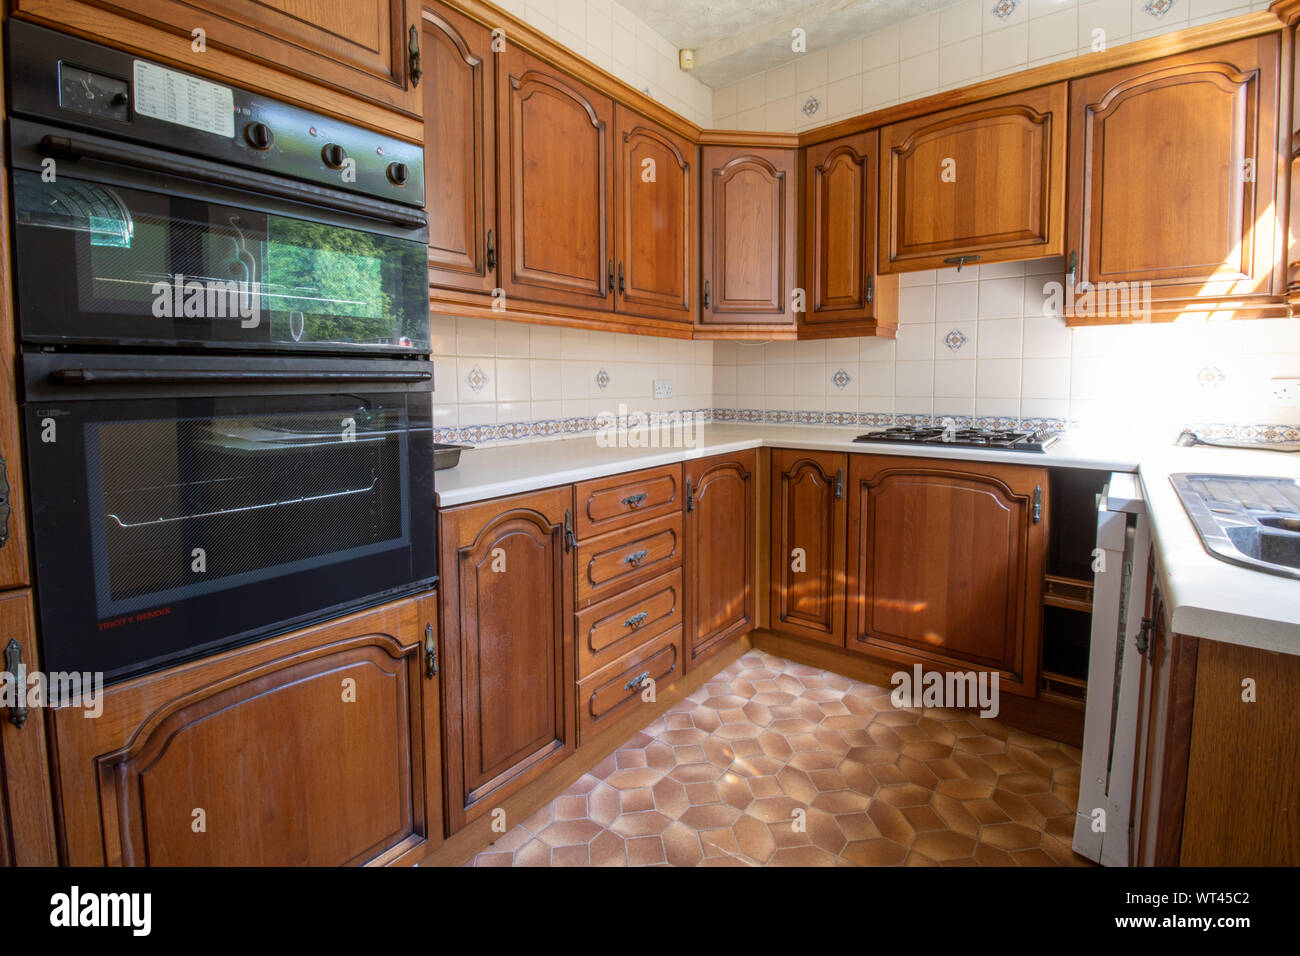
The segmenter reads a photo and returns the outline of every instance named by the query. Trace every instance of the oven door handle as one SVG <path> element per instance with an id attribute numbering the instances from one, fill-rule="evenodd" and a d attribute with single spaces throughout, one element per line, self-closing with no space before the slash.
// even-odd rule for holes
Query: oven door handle
<path id="1" fill-rule="evenodd" d="M 427 215 L 422 211 L 366 197 L 262 175 L 178 155 L 116 142 L 61 135 L 45 135 L 40 142 L 40 152 L 74 160 L 87 159 L 188 178 L 219 187 L 235 188 L 324 207 L 410 228 L 425 228 L 428 224 Z"/>
<path id="2" fill-rule="evenodd" d="M 51 383 L 68 386 L 117 385 L 154 385 L 198 383 L 239 385 L 265 383 L 423 383 L 432 380 L 433 372 L 429 369 L 390 371 L 383 370 L 363 371 L 299 370 L 239 370 L 173 369 L 159 370 L 133 369 L 63 368 L 51 372 L 47 378 Z"/>

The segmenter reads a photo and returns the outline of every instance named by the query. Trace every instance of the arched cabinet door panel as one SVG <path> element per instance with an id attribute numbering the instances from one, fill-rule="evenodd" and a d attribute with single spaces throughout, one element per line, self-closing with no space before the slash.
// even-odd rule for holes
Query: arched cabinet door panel
<path id="1" fill-rule="evenodd" d="M 508 298 L 613 309 L 614 267 L 612 166 L 614 102 L 510 44 L 498 57 L 498 145 L 500 156 L 501 287 Z"/>
<path id="2" fill-rule="evenodd" d="M 950 267 L 958 257 L 970 263 L 1032 259 L 1062 254 L 1065 202 L 1066 84 L 1061 83 L 970 104 L 887 126 L 881 130 L 880 221 L 879 271 L 889 273 Z"/>
<path id="3" fill-rule="evenodd" d="M 499 254 L 496 218 L 496 97 L 495 62 L 489 30 L 443 6 L 423 11 L 423 59 L 427 80 L 422 91 L 425 101 L 425 197 L 429 220 L 429 265 L 431 285 L 488 293 L 496 286 L 496 262 Z"/>
<path id="4" fill-rule="evenodd" d="M 876 310 L 876 196 L 878 134 L 875 130 L 807 147 L 804 159 L 804 211 L 805 287 L 808 297 L 806 322 L 811 324 L 875 318 Z"/>
<path id="5" fill-rule="evenodd" d="M 927 669 L 998 671 L 1001 691 L 1031 696 L 1037 693 L 1049 506 L 1046 468 L 984 463 L 973 465 L 908 458 L 854 455 L 850 462 L 848 536 L 849 648 L 900 663 L 922 663 Z"/>
<path id="6" fill-rule="evenodd" d="M 617 199 L 616 230 L 618 250 L 616 269 L 616 300 L 618 312 L 691 322 L 693 318 L 696 229 L 696 146 L 620 105 L 616 108 L 618 165 L 615 178 Z"/>
<path id="7" fill-rule="evenodd" d="M 704 658 L 754 628 L 755 488 L 756 451 L 751 450 L 734 455 L 724 455 L 690 461 L 684 466 L 686 498 L 684 567 L 687 617 L 685 665 L 687 671 Z"/>
<path id="8" fill-rule="evenodd" d="M 443 606 L 447 805 L 450 832 L 481 815 L 573 751 L 575 743 L 572 689 L 574 680 L 574 565 L 564 529 L 571 526 L 571 490 L 567 487 L 447 510 L 441 514 L 441 586 L 446 597 Z"/>
<path id="9" fill-rule="evenodd" d="M 1177 312 L 1179 301 L 1228 299 L 1227 308 L 1262 304 L 1285 289 L 1284 251 L 1275 239 L 1278 136 L 1278 35 L 1272 34 L 1165 58 L 1072 81 L 1071 85 L 1070 230 L 1066 259 L 1077 268 L 1077 282 L 1103 288 L 1110 284 L 1144 284 L 1154 312 Z M 1066 320 L 1075 325 L 1132 320 L 1134 315 L 1107 315 L 1106 310 L 1076 309 Z"/>
<path id="10" fill-rule="evenodd" d="M 848 455 L 773 448 L 771 480 L 771 627 L 775 630 L 838 646 L 844 646 L 845 579 L 844 574 L 846 555 L 845 536 L 847 512 L 845 495 Z"/>
<path id="11" fill-rule="evenodd" d="M 796 325 L 791 295 L 797 283 L 796 272 L 797 191 L 795 150 L 776 149 L 746 149 L 705 146 L 702 155 L 702 255 L 701 326 L 750 325 Z"/>

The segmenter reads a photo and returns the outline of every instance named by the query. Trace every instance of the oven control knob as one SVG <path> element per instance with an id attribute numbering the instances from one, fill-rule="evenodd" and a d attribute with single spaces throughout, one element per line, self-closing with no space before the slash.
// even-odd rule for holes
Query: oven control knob
<path id="1" fill-rule="evenodd" d="M 347 154 L 343 147 L 333 143 L 328 143 L 322 148 L 321 153 L 325 165 L 332 169 L 342 169 L 348 159 Z"/>
<path id="2" fill-rule="evenodd" d="M 275 141 L 271 130 L 265 123 L 254 121 L 246 125 L 244 129 L 244 136 L 249 145 L 258 150 L 269 150 Z"/>
<path id="3" fill-rule="evenodd" d="M 387 169 L 387 174 L 388 178 L 394 185 L 401 186 L 405 186 L 409 180 L 409 170 L 406 164 L 398 162 L 392 162 Z"/>

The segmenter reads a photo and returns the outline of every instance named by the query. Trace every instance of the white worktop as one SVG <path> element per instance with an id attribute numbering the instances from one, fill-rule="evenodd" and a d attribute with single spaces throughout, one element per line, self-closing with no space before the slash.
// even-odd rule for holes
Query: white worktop
<path id="1" fill-rule="evenodd" d="M 1300 455 L 1264 451 L 1169 447 L 1152 450 L 1142 461 L 1139 471 L 1158 555 L 1160 575 L 1172 632 L 1300 655 L 1300 580 L 1264 573 L 1222 561 L 1207 553 L 1170 480 L 1170 475 L 1181 472 L 1300 478 Z"/>
<path id="2" fill-rule="evenodd" d="M 852 439 L 866 429 L 721 423 L 698 426 L 691 448 L 602 447 L 594 434 L 568 439 L 466 449 L 457 468 L 437 472 L 435 480 L 440 507 L 450 507 L 629 471 L 762 446 L 1025 464 L 1140 473 L 1146 496 L 1173 632 L 1300 655 L 1300 581 L 1239 567 L 1212 557 L 1203 547 L 1169 480 L 1169 474 L 1184 471 L 1300 477 L 1300 454 L 1179 447 L 1154 443 L 1127 446 L 1113 437 L 1096 438 L 1074 432 L 1041 454 L 999 450 L 854 443 Z"/>

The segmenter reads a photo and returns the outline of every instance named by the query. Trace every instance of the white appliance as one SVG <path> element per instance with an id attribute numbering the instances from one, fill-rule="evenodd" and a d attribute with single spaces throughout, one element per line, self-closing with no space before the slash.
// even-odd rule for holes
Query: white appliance
<path id="1" fill-rule="evenodd" d="M 1136 813 L 1140 775 L 1137 762 L 1144 757 L 1139 746 L 1139 729 L 1145 726 L 1141 682 L 1146 634 L 1143 629 L 1150 537 L 1141 485 L 1136 474 L 1114 473 L 1098 499 L 1096 550 L 1094 554 L 1094 589 L 1083 750 L 1073 847 L 1076 852 L 1106 866 L 1131 866 L 1142 837 Z"/>

